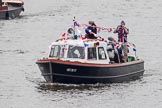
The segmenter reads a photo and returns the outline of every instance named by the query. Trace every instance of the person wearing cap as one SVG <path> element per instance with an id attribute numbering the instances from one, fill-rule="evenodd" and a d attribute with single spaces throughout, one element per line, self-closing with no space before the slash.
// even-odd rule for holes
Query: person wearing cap
<path id="1" fill-rule="evenodd" d="M 97 34 L 97 30 L 96 25 L 94 22 L 95 21 L 89 21 L 89 25 L 85 30 L 86 34 L 86 38 L 91 39 L 97 39 L 96 34 Z"/>
<path id="2" fill-rule="evenodd" d="M 129 29 L 125 27 L 125 22 L 123 21 L 121 21 L 121 25 L 117 26 L 117 27 L 114 31 L 114 33 L 118 33 L 118 42 L 125 42 L 123 43 L 127 42 L 127 34 L 129 34 Z"/>

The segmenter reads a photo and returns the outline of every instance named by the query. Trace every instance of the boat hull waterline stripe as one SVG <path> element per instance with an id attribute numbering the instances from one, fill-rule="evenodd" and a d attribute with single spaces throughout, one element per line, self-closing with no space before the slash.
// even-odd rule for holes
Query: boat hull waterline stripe
<path id="1" fill-rule="evenodd" d="M 126 74 L 114 76 L 105 76 L 101 77 L 100 75 L 100 77 L 94 76 L 80 76 L 72 75 L 60 74 L 56 73 L 50 74 L 52 73 L 47 74 L 46 72 L 46 74 L 42 74 L 43 76 L 54 75 L 60 76 L 69 77 L 82 78 L 91 78 L 92 79 L 97 78 L 101 79 L 110 78 L 115 78 L 122 77 L 130 75 L 139 73 L 144 72 L 144 70 L 140 70 L 140 71 L 133 72 Z"/>
<path id="2" fill-rule="evenodd" d="M 51 62 L 52 63 L 62 64 L 67 65 L 74 65 L 79 66 L 94 67 L 120 67 L 124 66 L 135 65 L 132 63 L 141 64 L 139 63 L 144 63 L 144 61 L 142 60 L 138 60 L 140 61 L 134 61 L 131 63 L 132 62 L 122 63 L 108 64 L 98 64 L 84 63 L 73 62 L 59 61 L 38 61 L 37 64 L 42 64 Z"/>

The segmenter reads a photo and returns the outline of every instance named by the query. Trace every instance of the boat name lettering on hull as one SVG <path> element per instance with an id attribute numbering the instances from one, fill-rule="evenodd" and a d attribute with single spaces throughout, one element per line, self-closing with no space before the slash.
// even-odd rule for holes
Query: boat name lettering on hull
<path id="1" fill-rule="evenodd" d="M 77 69 L 69 68 L 67 68 L 66 71 L 69 72 L 77 72 Z"/>

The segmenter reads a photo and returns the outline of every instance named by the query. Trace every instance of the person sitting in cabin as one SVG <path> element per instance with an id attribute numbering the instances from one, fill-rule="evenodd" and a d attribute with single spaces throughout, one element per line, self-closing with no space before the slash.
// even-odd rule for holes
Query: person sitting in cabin
<path id="1" fill-rule="evenodd" d="M 123 21 L 121 21 L 121 25 L 117 26 L 117 27 L 114 31 L 114 33 L 118 33 L 118 42 L 125 42 L 123 43 L 127 42 L 127 34 L 129 34 L 129 29 L 125 27 L 125 22 Z"/>
<path id="2" fill-rule="evenodd" d="M 97 39 L 97 37 L 95 35 L 97 34 L 97 30 L 96 25 L 94 22 L 95 21 L 89 21 L 89 25 L 85 30 L 86 34 L 86 38 L 91 39 Z"/>

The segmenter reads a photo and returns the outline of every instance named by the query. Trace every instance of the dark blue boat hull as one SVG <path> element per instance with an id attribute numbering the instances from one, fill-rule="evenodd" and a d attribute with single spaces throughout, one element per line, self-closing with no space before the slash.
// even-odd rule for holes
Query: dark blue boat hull
<path id="1" fill-rule="evenodd" d="M 140 76 L 142 76 L 144 72 L 144 61 L 137 61 L 128 63 L 114 64 L 107 65 L 89 64 L 75 63 L 67 62 L 49 61 L 45 61 L 41 60 L 43 61 L 37 61 L 37 63 L 40 69 L 42 74 L 47 82 L 53 83 L 57 82 L 58 83 L 65 83 L 82 84 L 103 83 L 116 83 L 128 81 L 133 80 L 140 78 Z"/>
<path id="2" fill-rule="evenodd" d="M 24 10 L 23 6 L 19 7 L 15 7 L 12 9 L 0 11 L 0 19 L 13 19 L 17 17 L 19 17 L 20 14 L 23 10 L 24 12 Z"/>

